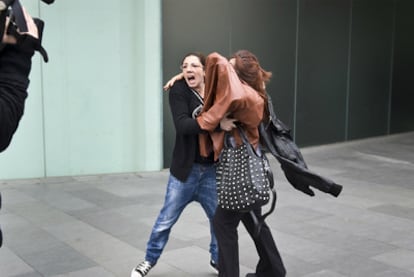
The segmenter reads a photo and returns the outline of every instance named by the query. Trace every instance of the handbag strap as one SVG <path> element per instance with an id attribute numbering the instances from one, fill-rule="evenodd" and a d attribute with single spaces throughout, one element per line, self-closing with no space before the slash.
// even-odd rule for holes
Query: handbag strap
<path id="1" fill-rule="evenodd" d="M 267 173 L 270 184 L 271 191 L 272 197 L 272 201 L 270 205 L 270 210 L 258 217 L 254 212 L 254 209 L 249 212 L 252 218 L 254 225 L 254 231 L 253 235 L 254 237 L 258 237 L 261 231 L 262 227 L 265 222 L 266 217 L 270 215 L 274 210 L 276 206 L 277 195 L 276 191 L 274 187 L 274 181 L 273 174 L 271 170 L 268 170 Z"/>
<path id="2" fill-rule="evenodd" d="M 244 144 L 250 144 L 250 143 L 244 130 L 240 124 L 236 124 L 238 130 L 242 140 Z"/>
<path id="3" fill-rule="evenodd" d="M 266 218 L 268 216 L 273 212 L 276 206 L 277 195 L 274 186 L 274 179 L 273 172 L 271 171 L 269 162 L 267 161 L 269 168 L 266 170 L 267 178 L 270 184 L 269 184 L 271 191 L 272 197 L 272 201 L 270 205 L 270 210 L 258 217 L 256 215 L 252 209 L 250 212 L 251 216 L 255 226 L 253 236 L 258 237 L 261 231 L 262 225 L 263 225 Z M 250 142 L 249 142 L 246 134 L 243 128 L 238 124 L 237 125 L 238 129 L 243 142 L 245 144 L 257 155 L 257 153 L 254 149 Z M 267 160 L 265 154 L 260 155 L 262 158 Z"/>
<path id="4" fill-rule="evenodd" d="M 243 128 L 240 124 L 236 124 L 237 127 L 241 138 L 243 143 L 244 144 L 246 145 L 248 150 L 250 153 L 250 155 L 254 155 L 258 157 L 262 157 L 262 155 L 261 151 L 257 151 L 250 142 L 247 137 L 247 135 Z"/>
<path id="5" fill-rule="evenodd" d="M 243 144 L 245 144 L 249 150 L 250 151 L 252 151 L 252 154 L 256 154 L 256 156 L 259 156 L 250 142 L 249 141 L 246 134 L 244 130 L 241 126 L 240 124 L 236 124 L 238 130 Z M 226 131 L 225 133 L 224 140 L 224 147 L 227 148 L 235 148 L 236 146 L 236 144 L 233 136 L 230 131 Z"/>
<path id="6" fill-rule="evenodd" d="M 283 122 L 279 119 L 274 110 L 274 107 L 271 99 L 269 95 L 268 98 L 268 103 L 269 117 L 269 121 L 267 124 L 266 129 L 268 128 L 270 124 L 273 124 L 278 132 L 286 135 L 290 137 L 291 139 L 291 128 L 289 127 Z"/>
<path id="7" fill-rule="evenodd" d="M 236 144 L 234 138 L 231 133 L 226 131 L 225 133 L 224 140 L 224 148 L 235 148 L 236 146 Z"/>

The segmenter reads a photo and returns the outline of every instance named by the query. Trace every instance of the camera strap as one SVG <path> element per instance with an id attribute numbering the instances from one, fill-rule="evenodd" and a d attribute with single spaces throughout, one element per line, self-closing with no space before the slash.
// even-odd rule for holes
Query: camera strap
<path id="1" fill-rule="evenodd" d="M 6 16 L 5 12 L 0 11 L 0 45 L 3 37 L 5 25 Z"/>
<path id="2" fill-rule="evenodd" d="M 5 5 L 7 4 L 2 1 L 0 1 L 0 45 L 5 31 L 5 25 L 7 12 L 8 6 Z"/>
<path id="3" fill-rule="evenodd" d="M 11 15 L 12 19 L 13 17 L 19 31 L 22 32 L 26 32 L 28 31 L 26 19 L 25 19 L 21 4 L 19 0 L 14 0 L 14 1 L 11 6 Z"/>

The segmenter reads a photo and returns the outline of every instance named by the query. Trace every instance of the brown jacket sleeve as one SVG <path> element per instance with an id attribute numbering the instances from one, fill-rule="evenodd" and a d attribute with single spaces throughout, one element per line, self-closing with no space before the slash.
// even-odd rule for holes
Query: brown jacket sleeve
<path id="1" fill-rule="evenodd" d="M 219 125 L 221 119 L 228 113 L 239 122 L 243 125 L 250 141 L 253 145 L 257 145 L 259 136 L 257 128 L 262 119 L 264 106 L 264 101 L 255 90 L 240 80 L 232 65 L 223 57 L 217 53 L 212 53 L 207 57 L 206 64 L 206 71 L 205 102 L 203 111 L 197 119 L 198 124 L 200 125 L 201 129 L 209 131 L 209 135 L 200 135 L 200 147 L 201 155 L 206 156 L 212 146 L 214 150 L 216 159 L 217 159 L 223 147 L 224 132 L 213 132 L 215 128 Z"/>

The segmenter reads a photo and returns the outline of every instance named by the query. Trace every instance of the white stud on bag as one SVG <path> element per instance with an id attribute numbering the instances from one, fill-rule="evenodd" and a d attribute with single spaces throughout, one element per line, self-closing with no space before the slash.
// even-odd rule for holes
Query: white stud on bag
<path id="1" fill-rule="evenodd" d="M 217 181 L 218 201 L 220 207 L 224 209 L 235 211 L 248 211 L 266 204 L 270 198 L 270 183 L 266 172 L 269 168 L 268 162 L 265 156 L 261 156 L 257 154 L 253 147 L 248 141 L 246 136 L 242 128 L 238 127 L 243 143 L 242 145 L 234 147 L 227 143 L 230 134 L 226 132 L 225 141 L 225 145 L 217 165 L 216 177 Z M 233 197 L 228 198 L 227 195 L 232 195 Z"/>

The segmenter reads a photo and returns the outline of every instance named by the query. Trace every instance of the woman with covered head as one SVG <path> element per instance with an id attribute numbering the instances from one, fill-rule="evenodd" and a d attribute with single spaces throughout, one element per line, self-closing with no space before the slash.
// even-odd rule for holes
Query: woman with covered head
<path id="1" fill-rule="evenodd" d="M 225 117 L 233 118 L 244 129 L 249 141 L 255 148 L 259 148 L 259 134 L 258 127 L 262 120 L 268 118 L 267 103 L 267 94 L 264 86 L 270 79 L 272 74 L 262 68 L 256 56 L 247 50 L 238 51 L 228 60 L 217 53 L 213 53 L 208 56 L 206 62 L 205 101 L 203 111 L 197 118 L 197 122 L 202 129 L 209 131 L 208 135 L 200 133 L 200 151 L 202 156 L 208 154 L 212 148 L 217 161 L 224 144 L 224 132 L 214 132 L 216 125 Z M 264 223 L 258 235 L 254 236 L 255 226 L 251 213 L 228 211 L 219 206 L 216 210 L 214 221 L 214 228 L 219 247 L 219 277 L 239 277 L 239 259 L 237 227 L 241 221 L 253 239 L 259 255 L 259 261 L 256 267 L 256 272 L 247 274 L 247 277 L 278 277 L 285 276 L 286 272 L 281 258 L 273 238 L 269 227 Z M 231 131 L 238 145 L 242 144 L 237 128 Z M 257 217 L 261 215 L 261 208 L 254 211 Z"/>

